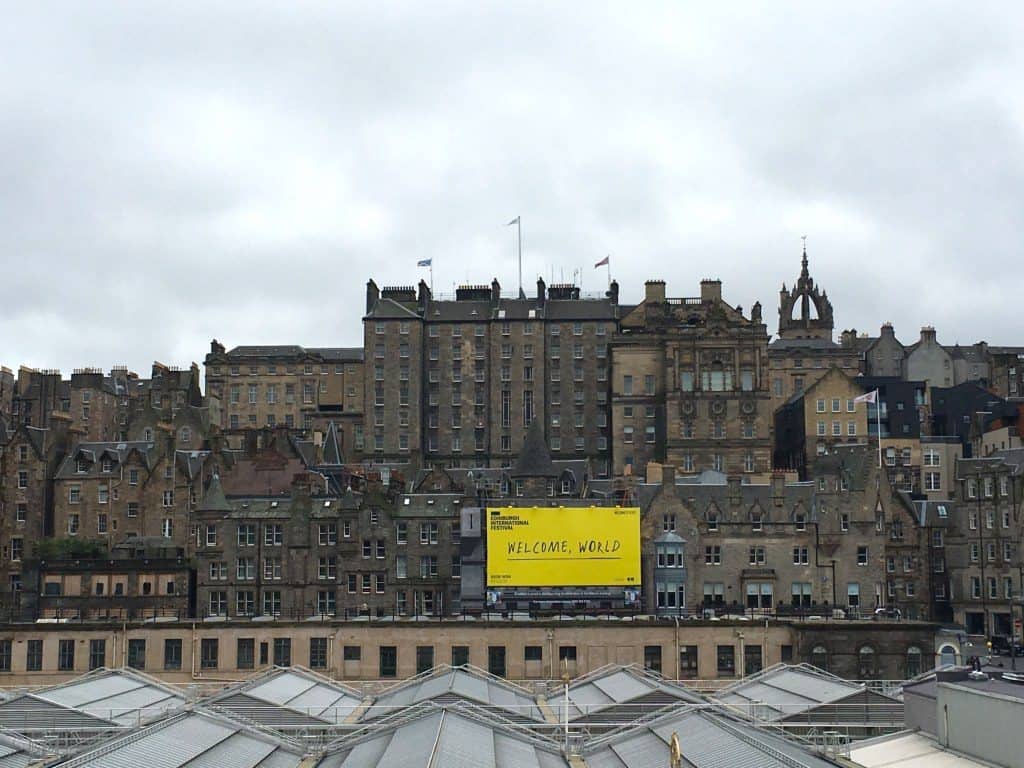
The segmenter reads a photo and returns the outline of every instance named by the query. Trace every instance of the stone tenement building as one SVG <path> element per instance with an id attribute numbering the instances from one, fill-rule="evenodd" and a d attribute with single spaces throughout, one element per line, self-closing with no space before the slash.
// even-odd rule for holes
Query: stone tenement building
<path id="1" fill-rule="evenodd" d="M 768 378 L 768 336 L 759 304 L 754 305 L 749 318 L 723 300 L 720 281 L 703 280 L 699 297 L 667 298 L 663 281 L 647 281 L 643 303 L 624 311 L 613 345 L 612 409 L 614 474 L 641 473 L 649 461 L 670 463 L 686 475 L 708 469 L 735 475 L 771 472 L 771 408 Z"/>
<path id="2" fill-rule="evenodd" d="M 827 454 L 838 445 L 854 443 L 867 444 L 867 420 L 868 402 L 857 402 L 856 398 L 864 394 L 856 380 L 840 369 L 832 367 L 808 387 L 796 393 L 775 412 L 775 455 L 774 462 L 776 469 L 796 469 L 802 479 L 808 479 L 808 469 L 815 457 Z"/>
<path id="3" fill-rule="evenodd" d="M 344 432 L 350 442 L 345 446 L 346 452 L 361 451 L 364 396 L 363 350 L 359 348 L 306 348 L 296 345 L 262 346 L 239 346 L 228 351 L 215 339 L 205 360 L 207 393 L 220 403 L 221 415 L 219 426 L 230 433 L 240 434 L 240 430 L 282 425 L 295 430 L 312 430 L 318 413 L 348 427 Z M 234 447 L 241 447 L 236 435 L 231 440 Z"/>
<path id="4" fill-rule="evenodd" d="M 596 474 L 608 474 L 611 454 L 609 414 L 610 348 L 620 312 L 617 283 L 601 298 L 584 297 L 576 286 L 547 285 L 540 279 L 534 296 L 503 297 L 500 285 L 459 287 L 453 300 L 435 299 L 424 281 L 413 287 L 379 287 L 371 280 L 368 284 L 363 325 L 366 387 L 365 455 L 381 461 L 408 462 L 415 466 L 511 467 L 532 421 L 542 422 L 553 457 L 591 458 Z"/>
<path id="5" fill-rule="evenodd" d="M 990 372 L 990 384 L 993 391 L 1003 398 L 1024 398 L 1024 345 L 1015 347 L 988 347 L 991 358 Z"/>
<path id="6" fill-rule="evenodd" d="M 794 614 L 828 613 L 833 605 L 870 615 L 878 605 L 900 604 L 911 617 L 927 618 L 926 580 L 918 541 L 911 517 L 890 491 L 885 473 L 878 470 L 871 451 L 864 445 L 840 447 L 815 461 L 814 481 L 787 483 L 782 475 L 773 475 L 768 483 L 741 483 L 739 477 L 726 478 L 711 472 L 700 478 L 676 478 L 673 467 L 663 466 L 660 486 L 642 492 L 645 598 L 649 612 L 665 615 L 692 613 L 702 606 L 719 610 L 729 607 Z M 901 574 L 901 595 L 888 588 L 885 564 L 890 556 L 907 566 Z"/>
<path id="7" fill-rule="evenodd" d="M 809 273 L 806 249 L 803 254 L 801 274 L 790 291 L 783 283 L 779 299 L 779 317 L 777 338 L 769 345 L 768 354 L 771 383 L 771 411 L 775 411 L 803 390 L 810 387 L 831 367 L 840 368 L 852 376 L 860 370 L 860 354 L 855 343 L 856 331 L 843 331 L 841 345 L 833 340 L 834 323 L 833 309 L 826 292 L 820 291 Z"/>
<path id="8" fill-rule="evenodd" d="M 1024 586 L 1021 582 L 1021 545 L 1024 526 L 1024 448 L 997 452 L 989 457 L 963 460 L 957 463 L 956 474 L 959 487 L 955 535 L 965 544 L 959 548 L 960 557 L 950 559 L 950 598 L 955 622 L 965 627 L 969 633 L 1011 635 L 1014 613 L 1011 603 L 1020 600 Z"/>

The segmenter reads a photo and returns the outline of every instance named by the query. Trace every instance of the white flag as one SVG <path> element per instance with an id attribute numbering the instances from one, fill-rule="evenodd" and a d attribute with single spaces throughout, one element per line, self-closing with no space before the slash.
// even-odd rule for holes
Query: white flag
<path id="1" fill-rule="evenodd" d="M 855 398 L 854 397 L 854 402 L 865 402 L 875 404 L 877 400 L 878 390 L 876 389 Z"/>

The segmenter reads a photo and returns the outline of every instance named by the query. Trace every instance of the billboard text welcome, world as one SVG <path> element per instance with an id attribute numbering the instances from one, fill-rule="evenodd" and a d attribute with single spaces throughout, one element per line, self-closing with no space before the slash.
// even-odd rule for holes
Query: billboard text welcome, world
<path id="1" fill-rule="evenodd" d="M 640 509 L 633 507 L 503 507 L 487 509 L 487 585 L 492 586 L 540 587 L 545 586 L 640 586 Z"/>

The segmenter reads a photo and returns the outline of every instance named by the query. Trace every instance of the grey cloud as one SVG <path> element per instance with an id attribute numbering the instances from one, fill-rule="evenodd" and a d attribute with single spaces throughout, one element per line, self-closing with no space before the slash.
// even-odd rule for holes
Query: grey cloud
<path id="1" fill-rule="evenodd" d="M 417 258 L 434 257 L 436 290 L 497 277 L 509 291 L 515 288 L 516 262 L 509 218 L 524 216 L 524 282 L 583 269 L 584 289 L 602 289 L 606 273 L 591 266 L 609 252 L 626 301 L 639 300 L 644 277 L 664 277 L 674 295 L 694 295 L 701 277 L 720 276 L 728 299 L 747 308 L 760 299 L 771 325 L 781 282 L 792 282 L 799 268 L 799 235 L 808 234 L 813 272 L 836 304 L 837 325 L 873 332 L 887 319 L 910 341 L 923 323 L 936 324 L 942 341 L 1020 343 L 1013 287 L 1023 279 L 1021 205 L 1021 12 L 1013 5 L 861 4 L 855 8 L 797 3 L 700 9 L 675 3 L 603 5 L 413 3 L 380 5 L 196 2 L 161 9 L 137 3 L 25 4 L 0 33 L 9 66 L 0 77 L 0 237 L 4 279 L 2 363 L 64 368 L 124 362 L 143 371 L 153 359 L 182 364 L 201 359 L 213 335 L 227 343 L 359 344 L 365 280 L 407 284 L 427 275 L 414 267 Z"/>

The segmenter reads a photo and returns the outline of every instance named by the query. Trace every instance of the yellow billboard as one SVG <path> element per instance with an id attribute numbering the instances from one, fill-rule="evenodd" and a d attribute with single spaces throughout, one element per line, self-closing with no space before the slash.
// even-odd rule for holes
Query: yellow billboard
<path id="1" fill-rule="evenodd" d="M 640 510 L 636 507 L 501 507 L 487 509 L 487 585 L 524 587 L 557 586 L 640 586 Z"/>

